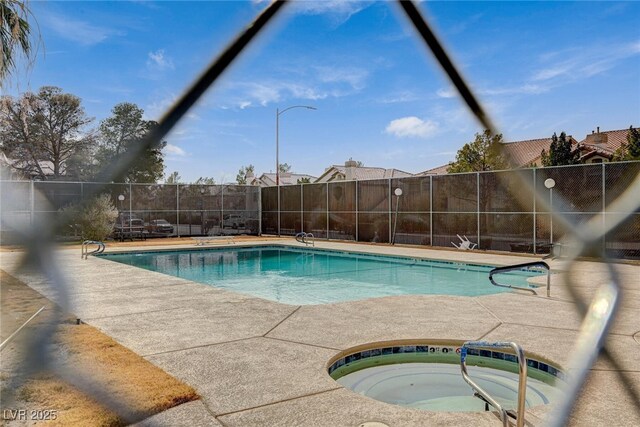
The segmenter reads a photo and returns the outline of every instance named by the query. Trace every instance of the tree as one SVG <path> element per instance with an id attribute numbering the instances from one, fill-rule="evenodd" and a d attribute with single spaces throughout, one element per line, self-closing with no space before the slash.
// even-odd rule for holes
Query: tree
<path id="1" fill-rule="evenodd" d="M 503 142 L 501 134 L 493 135 L 487 129 L 481 134 L 476 133 L 474 141 L 466 144 L 457 152 L 455 161 L 449 165 L 447 172 L 452 173 L 481 171 L 486 171 L 504 169 L 507 167 L 507 163 L 501 153 L 501 145 Z"/>
<path id="2" fill-rule="evenodd" d="M 248 181 L 248 176 L 252 176 L 255 170 L 254 166 L 250 164 L 251 165 L 241 167 L 236 177 L 236 180 L 239 185 L 245 185 L 249 184 Z"/>
<path id="3" fill-rule="evenodd" d="M 304 177 L 297 180 L 297 184 L 304 184 L 311 183 L 310 178 L 308 177 Z"/>
<path id="4" fill-rule="evenodd" d="M 58 87 L 46 86 L 41 88 L 37 94 L 26 93 L 19 100 L 6 95 L 0 98 L 0 148 L 7 157 L 11 159 L 13 168 L 30 176 L 41 180 L 58 179 L 64 176 L 76 178 L 69 173 L 68 164 L 73 157 L 87 153 L 94 140 L 94 133 L 83 131 L 94 119 L 87 117 L 81 103 L 81 99 L 74 95 L 65 93 Z"/>
<path id="5" fill-rule="evenodd" d="M 364 162 L 360 161 L 356 161 L 356 167 L 363 167 L 365 166 Z"/>
<path id="6" fill-rule="evenodd" d="M 572 149 L 571 141 L 567 138 L 565 132 L 561 132 L 560 137 L 557 137 L 556 133 L 553 134 L 548 154 L 544 148 L 541 153 L 541 159 L 542 165 L 546 167 L 551 166 L 556 166 L 578 164 L 580 155 L 578 148 Z"/>
<path id="7" fill-rule="evenodd" d="M 181 177 L 177 171 L 173 171 L 165 180 L 165 184 L 177 184 L 180 182 L 181 178 Z"/>
<path id="8" fill-rule="evenodd" d="M 111 234 L 116 219 L 118 215 L 118 211 L 112 202 L 110 194 L 102 194 L 93 198 L 89 201 L 81 208 L 76 205 L 69 206 L 62 209 L 63 213 L 67 214 L 71 221 L 70 226 L 74 227 L 79 227 L 81 231 L 81 236 L 83 240 L 90 240 L 103 241 Z"/>
<path id="9" fill-rule="evenodd" d="M 622 144 L 621 147 L 617 149 L 613 156 L 612 161 L 640 160 L 640 129 L 636 128 L 635 130 L 631 125 L 626 137 L 627 142 Z"/>
<path id="10" fill-rule="evenodd" d="M 283 163 L 279 165 L 279 172 L 282 173 L 287 173 L 291 171 L 292 166 L 286 163 Z"/>
<path id="11" fill-rule="evenodd" d="M 0 82 L 4 80 L 11 72 L 15 67 L 15 61 L 17 54 L 21 53 L 28 58 L 31 52 L 31 47 L 30 34 L 31 28 L 27 20 L 28 16 L 31 14 L 25 3 L 14 0 L 0 0 Z"/>
<path id="12" fill-rule="evenodd" d="M 96 155 L 99 165 L 104 166 L 118 161 L 122 158 L 127 157 L 135 146 L 157 123 L 153 121 L 143 120 L 144 111 L 136 105 L 131 103 L 119 103 L 112 110 L 112 116 L 102 121 L 99 128 L 100 134 L 98 151 Z M 114 181 L 146 183 L 153 183 L 158 181 L 163 177 L 164 163 L 162 150 L 167 143 L 163 141 L 156 145 L 145 149 L 137 158 L 135 163 L 129 169 L 119 176 L 113 177 Z"/>
<path id="13" fill-rule="evenodd" d="M 210 177 L 200 177 L 193 183 L 196 185 L 215 185 L 216 183 L 214 178 Z"/>

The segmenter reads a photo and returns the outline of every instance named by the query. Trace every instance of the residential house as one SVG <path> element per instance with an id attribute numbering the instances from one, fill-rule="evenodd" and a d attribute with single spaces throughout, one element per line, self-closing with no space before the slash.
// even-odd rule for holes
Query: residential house
<path id="1" fill-rule="evenodd" d="M 596 131 L 586 136 L 586 138 L 578 143 L 581 154 L 580 160 L 584 163 L 600 163 L 610 161 L 613 155 L 627 140 L 628 129 L 615 130 L 600 132 L 599 126 Z"/>
<path id="2" fill-rule="evenodd" d="M 359 166 L 356 161 L 349 159 L 344 166 L 338 165 L 333 165 L 327 168 L 323 174 L 314 182 L 319 183 L 323 183 L 337 181 L 353 181 L 381 179 L 409 177 L 414 175 L 413 174 L 400 170 L 392 168 L 388 169 L 377 167 L 371 167 Z"/>
<path id="3" fill-rule="evenodd" d="M 265 187 L 276 186 L 276 180 L 277 178 L 275 173 L 263 173 L 260 177 L 256 177 L 251 174 L 247 176 L 247 183 L 250 185 Z M 298 174 L 287 172 L 286 173 L 279 173 L 280 185 L 293 185 L 298 184 L 298 181 L 304 179 L 314 183 L 316 177 L 306 174 Z"/>
<path id="4" fill-rule="evenodd" d="M 583 163 L 598 163 L 610 161 L 614 153 L 626 140 L 628 129 L 606 131 L 600 132 L 599 126 L 596 131 L 594 131 L 583 140 L 579 142 L 569 134 L 567 137 L 571 142 L 572 146 L 580 151 L 580 161 Z M 509 142 L 504 143 L 504 152 L 510 157 L 513 162 L 513 167 L 542 166 L 541 157 L 542 150 L 549 151 L 552 138 L 546 138 Z M 447 174 L 448 164 L 417 173 L 418 176 Z"/>

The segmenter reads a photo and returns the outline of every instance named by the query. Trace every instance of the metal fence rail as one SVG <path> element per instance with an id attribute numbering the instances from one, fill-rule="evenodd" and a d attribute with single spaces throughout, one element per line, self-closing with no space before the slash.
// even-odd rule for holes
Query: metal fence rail
<path id="1" fill-rule="evenodd" d="M 640 162 L 629 162 L 593 164 L 493 172 L 482 172 L 392 179 L 292 185 L 262 188 L 262 234 L 294 235 L 300 232 L 310 232 L 319 238 L 390 243 L 394 222 L 396 226 L 395 243 L 450 247 L 457 235 L 467 235 L 481 249 L 533 253 L 548 253 L 553 242 L 570 239 L 568 229 L 561 223 L 554 224 L 550 209 L 568 219 L 573 224 L 584 224 L 601 215 L 600 223 L 592 224 L 593 232 L 601 234 L 600 249 L 613 258 L 640 258 L 640 210 L 623 211 L 610 205 L 640 172 Z M 620 225 L 605 233 L 608 223 L 624 218 Z M 555 179 L 556 186 L 548 190 L 543 184 L 549 178 Z M 547 204 L 536 203 L 536 197 L 546 198 Z M 516 176 L 523 178 L 528 185 L 522 187 Z M 403 190 L 400 196 L 394 195 L 397 188 Z M 277 201 L 278 190 L 280 194 L 280 212 Z"/>

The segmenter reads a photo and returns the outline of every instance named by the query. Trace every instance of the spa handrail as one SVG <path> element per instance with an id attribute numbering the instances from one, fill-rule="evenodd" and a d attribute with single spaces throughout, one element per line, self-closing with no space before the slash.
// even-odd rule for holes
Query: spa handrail
<path id="1" fill-rule="evenodd" d="M 534 289 L 510 285 L 500 284 L 494 281 L 493 277 L 495 274 L 502 273 L 510 271 L 519 270 L 530 267 L 540 267 L 546 270 L 547 274 L 547 297 L 550 297 L 550 267 L 546 262 L 542 261 L 534 261 L 536 262 L 531 262 L 513 265 L 509 266 L 497 267 L 491 270 L 489 274 L 489 279 L 492 284 L 496 286 L 521 290 L 530 292 L 537 295 L 537 293 Z"/>
<path id="2" fill-rule="evenodd" d="M 525 423 L 524 415 L 525 411 L 526 387 L 527 375 L 527 364 L 523 349 L 517 343 L 511 342 L 467 341 L 461 346 L 460 358 L 461 370 L 463 378 L 482 399 L 498 410 L 504 427 L 508 427 L 508 417 L 513 416 L 483 389 L 469 377 L 466 364 L 467 353 L 468 349 L 472 348 L 477 349 L 482 348 L 505 349 L 513 349 L 518 360 L 519 370 L 518 393 L 516 423 L 516 427 L 524 427 Z"/>
<path id="3" fill-rule="evenodd" d="M 96 254 L 103 253 L 106 247 L 104 243 L 100 241 L 85 240 L 82 244 L 82 251 L 81 258 L 84 259 L 88 259 L 88 256 Z M 88 246 L 91 245 L 95 245 L 99 246 L 94 250 L 90 252 L 88 250 Z"/>

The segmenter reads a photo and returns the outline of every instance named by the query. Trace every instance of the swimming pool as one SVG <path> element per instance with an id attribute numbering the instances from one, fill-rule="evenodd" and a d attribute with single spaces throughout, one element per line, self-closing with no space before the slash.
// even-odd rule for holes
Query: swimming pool
<path id="1" fill-rule="evenodd" d="M 328 303 L 386 296 L 414 294 L 430 294 L 472 296 L 508 292 L 507 289 L 495 287 L 488 281 L 488 273 L 494 267 L 459 263 L 314 249 L 279 246 L 254 246 L 195 250 L 110 254 L 101 255 L 110 260 L 182 278 L 279 302 L 296 305 Z M 501 280 L 512 285 L 527 286 L 526 279 L 541 273 L 523 270 L 505 274 Z"/>

